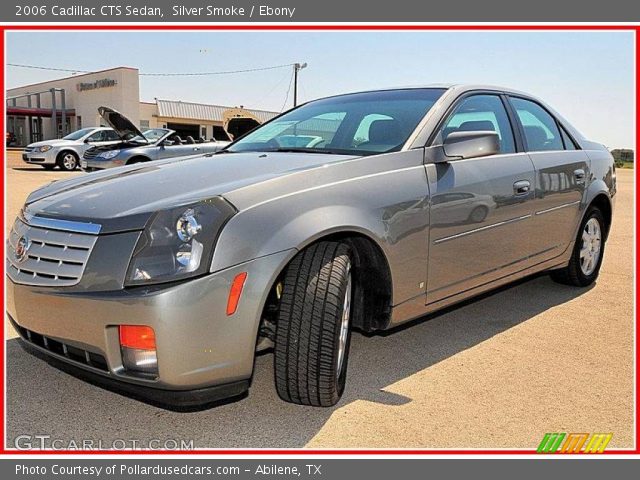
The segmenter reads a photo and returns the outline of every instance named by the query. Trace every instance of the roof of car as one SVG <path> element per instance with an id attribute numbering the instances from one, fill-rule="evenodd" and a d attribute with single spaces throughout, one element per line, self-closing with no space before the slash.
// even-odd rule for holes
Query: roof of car
<path id="1" fill-rule="evenodd" d="M 472 84 L 432 83 L 434 84 L 414 85 L 387 87 L 342 93 L 319 98 L 315 100 L 320 100 L 348 95 L 400 90 L 419 89 L 444 89 L 451 92 L 463 93 L 469 91 L 474 91 L 478 90 L 485 91 L 490 91 L 504 93 L 526 97 L 541 101 L 533 95 L 518 90 L 500 86 L 483 84 Z"/>
<path id="2" fill-rule="evenodd" d="M 425 89 L 432 88 L 462 91 L 485 90 L 492 91 L 496 91 L 520 95 L 532 96 L 530 94 L 514 89 L 506 87 L 486 84 L 464 84 L 442 83 L 435 83 L 431 84 L 411 85 L 402 86 L 389 87 L 353 92 L 349 93 L 363 93 L 381 91 L 403 90 L 410 89 Z"/>

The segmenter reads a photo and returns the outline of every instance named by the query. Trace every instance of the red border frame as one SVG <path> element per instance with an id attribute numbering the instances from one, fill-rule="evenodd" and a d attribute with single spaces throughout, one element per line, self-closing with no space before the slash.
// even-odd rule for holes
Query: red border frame
<path id="1" fill-rule="evenodd" d="M 451 25 L 387 25 L 365 24 L 341 25 L 306 25 L 302 24 L 268 25 L 259 24 L 217 25 L 213 24 L 203 25 L 174 24 L 170 25 L 81 25 L 0 25 L 0 57 L 4 68 L 5 31 L 41 30 L 82 31 L 127 30 L 145 30 L 248 31 L 439 31 L 455 30 L 472 31 L 622 31 L 635 32 L 636 88 L 636 153 L 637 151 L 637 140 L 640 135 L 640 98 L 637 80 L 640 76 L 640 55 L 638 37 L 640 33 L 640 25 L 564 25 L 560 24 L 546 25 L 471 25 L 467 24 Z M 120 450 L 97 450 L 91 451 L 63 450 L 49 451 L 37 450 L 27 451 L 6 449 L 4 414 L 4 394 L 6 387 L 4 376 L 5 327 L 0 335 L 0 351 L 3 401 L 0 405 L 0 454 L 23 455 L 91 455 L 112 454 L 135 455 L 195 455 L 206 454 L 229 455 L 429 455 L 528 455 L 536 453 L 534 448 L 527 450 L 455 450 L 431 449 L 427 450 L 415 449 L 278 449 L 204 449 L 185 451 L 146 450 L 142 451 Z M 603 455 L 640 455 L 640 410 L 639 405 L 640 385 L 636 377 L 635 394 L 635 449 L 623 450 L 606 450 Z M 0 174 L 0 192 L 2 196 L 1 202 L 4 210 L 4 195 L 5 169 L 4 164 Z M 5 132 L 5 103 L 0 104 L 0 128 Z M 638 242 L 638 223 L 636 218 L 635 232 L 636 236 L 635 247 L 636 262 L 640 254 L 640 242 Z M 636 337 L 635 348 L 636 369 L 640 361 L 640 351 Z M 636 212 L 640 211 L 640 198 L 636 189 L 635 196 Z M 636 188 L 640 179 L 640 168 L 635 167 Z M 636 311 L 636 333 L 640 328 L 640 321 Z M 0 88 L 4 91 L 4 73 L 0 78 Z M 636 281 L 634 289 L 637 297 L 640 288 Z M 1 303 L 4 312 L 4 286 Z"/>

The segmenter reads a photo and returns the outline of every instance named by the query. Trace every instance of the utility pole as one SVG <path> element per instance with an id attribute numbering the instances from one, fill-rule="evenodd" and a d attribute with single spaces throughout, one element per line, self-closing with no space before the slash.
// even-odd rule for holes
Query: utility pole
<path id="1" fill-rule="evenodd" d="M 298 94 L 298 72 L 308 66 L 306 62 L 304 63 L 295 63 L 294 66 L 294 82 L 293 103 L 293 107 L 297 106 Z"/>

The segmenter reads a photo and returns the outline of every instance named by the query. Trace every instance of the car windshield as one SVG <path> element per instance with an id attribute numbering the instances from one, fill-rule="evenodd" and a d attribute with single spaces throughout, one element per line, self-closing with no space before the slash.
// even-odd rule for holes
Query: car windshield
<path id="1" fill-rule="evenodd" d="M 400 150 L 420 121 L 443 93 L 445 89 L 428 88 L 381 91 L 342 95 L 310 102 L 279 117 L 261 126 L 234 143 L 225 152 L 264 151 L 299 151 L 313 153 L 326 153 L 368 155 Z"/>
<path id="2" fill-rule="evenodd" d="M 169 130 L 165 129 L 150 129 L 143 132 L 144 139 L 138 135 L 129 140 L 133 142 L 152 143 L 156 142 L 169 133 Z"/>
<path id="3" fill-rule="evenodd" d="M 78 140 L 94 131 L 96 129 L 92 128 L 84 128 L 71 133 L 62 138 L 68 140 Z"/>

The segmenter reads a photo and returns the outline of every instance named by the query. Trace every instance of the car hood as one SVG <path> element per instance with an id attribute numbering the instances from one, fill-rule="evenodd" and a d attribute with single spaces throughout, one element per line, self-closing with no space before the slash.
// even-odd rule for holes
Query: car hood
<path id="1" fill-rule="evenodd" d="M 54 147 L 61 146 L 73 145 L 77 145 L 82 142 L 72 140 L 58 139 L 52 139 L 54 140 L 49 140 L 37 142 L 32 143 L 27 146 L 28 148 L 39 147 L 49 145 Z"/>
<path id="2" fill-rule="evenodd" d="M 145 138 L 140 131 L 129 119 L 119 112 L 108 107 L 102 106 L 97 109 L 101 116 L 116 132 L 122 140 L 126 141 L 138 136 Z"/>
<path id="3" fill-rule="evenodd" d="M 25 217 L 33 215 L 102 224 L 102 233 L 141 229 L 153 213 L 160 210 L 228 193 L 240 188 L 315 167 L 352 158 L 352 156 L 296 153 L 257 153 L 227 153 L 208 156 L 181 158 L 116 168 L 52 183 L 33 192 L 28 198 L 25 207 Z"/>

